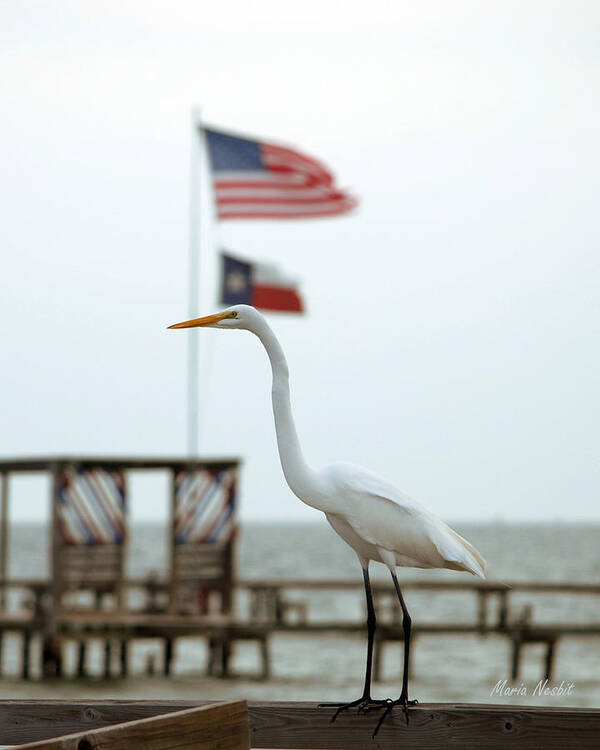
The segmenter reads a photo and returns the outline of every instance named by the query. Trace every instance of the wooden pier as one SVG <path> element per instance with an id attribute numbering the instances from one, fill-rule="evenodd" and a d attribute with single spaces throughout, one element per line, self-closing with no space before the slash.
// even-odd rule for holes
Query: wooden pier
<path id="1" fill-rule="evenodd" d="M 63 675 L 61 647 L 65 638 L 76 638 L 79 643 L 78 673 L 84 675 L 86 642 L 101 629 L 105 636 L 105 675 L 110 674 L 112 641 L 115 637 L 120 649 L 121 673 L 127 672 L 127 643 L 136 636 L 165 638 L 165 664 L 170 665 L 173 640 L 162 633 L 173 632 L 172 621 L 180 623 L 177 635 L 190 630 L 190 618 L 211 614 L 210 626 L 205 618 L 193 625 L 200 636 L 211 635 L 220 625 L 219 617 L 230 616 L 236 519 L 235 514 L 238 461 L 234 459 L 144 458 L 60 456 L 0 460 L 0 655 L 4 633 L 16 630 L 22 637 L 22 676 L 30 676 L 30 642 L 36 635 L 42 639 L 42 675 L 49 677 Z M 147 603 L 146 619 L 132 613 L 124 598 L 131 585 L 124 577 L 128 538 L 128 474 L 140 470 L 162 471 L 170 476 L 168 541 L 169 545 L 167 584 L 155 589 L 152 578 L 143 580 Z M 51 478 L 48 580 L 16 580 L 8 576 L 9 542 L 9 480 L 13 474 L 44 473 Z M 9 608 L 8 592 L 19 587 L 29 598 L 29 607 Z M 164 625 L 164 614 L 173 615 L 168 628 Z M 163 602 L 158 602 L 158 594 L 163 593 Z M 152 621 L 154 613 L 163 619 Z"/>
<path id="2" fill-rule="evenodd" d="M 538 594 L 590 596 L 600 597 L 600 583 L 584 582 L 545 582 L 515 581 L 505 582 L 468 578 L 457 579 L 406 579 L 401 582 L 402 591 L 427 591 L 443 593 L 469 593 L 477 597 L 476 616 L 472 621 L 424 623 L 413 622 L 412 635 L 446 635 L 457 634 L 485 636 L 498 635 L 507 638 L 511 644 L 511 676 L 514 681 L 519 677 L 524 647 L 529 644 L 541 644 L 545 646 L 542 675 L 547 679 L 552 678 L 557 643 L 564 637 L 600 637 L 600 620 L 584 623 L 535 623 L 531 602 L 517 609 L 510 600 L 515 593 Z M 363 591 L 360 581 L 342 580 L 305 580 L 274 579 L 260 582 L 245 580 L 238 581 L 237 586 L 248 589 L 252 595 L 252 616 L 275 624 L 274 629 L 284 632 L 356 632 L 356 625 L 351 623 L 309 622 L 307 618 L 307 603 L 288 598 L 291 592 L 332 591 Z M 375 639 L 374 678 L 380 680 L 384 647 L 390 642 L 402 641 L 401 613 L 392 583 L 375 581 L 371 583 L 378 617 L 378 626 Z M 288 623 L 288 613 L 296 617 L 292 623 Z M 490 611 L 495 603 L 495 617 Z"/>
<path id="3" fill-rule="evenodd" d="M 232 672 L 231 661 L 237 641 L 256 642 L 260 658 L 260 678 L 269 679 L 271 671 L 270 640 L 276 634 L 318 635 L 329 634 L 364 637 L 365 625 L 359 608 L 356 621 L 313 620 L 308 601 L 297 599 L 299 592 L 327 591 L 332 593 L 360 591 L 360 583 L 346 580 L 241 580 L 234 583 L 232 590 L 233 601 L 242 593 L 249 602 L 248 613 L 206 614 L 180 613 L 158 608 L 155 600 L 168 592 L 172 583 L 167 579 L 123 579 L 123 588 L 146 590 L 146 599 L 153 604 L 145 609 L 63 609 L 54 620 L 56 643 L 76 642 L 79 649 L 76 672 L 66 675 L 62 662 L 60 644 L 53 658 L 53 675 L 73 676 L 86 676 L 85 655 L 87 641 L 104 641 L 104 663 L 102 673 L 105 677 L 129 674 L 129 648 L 133 642 L 145 639 L 160 639 L 163 643 L 162 669 L 166 675 L 171 673 L 175 642 L 181 638 L 199 638 L 210 644 L 207 673 L 228 678 Z M 407 580 L 401 582 L 404 590 L 467 594 L 476 597 L 473 619 L 459 622 L 413 622 L 413 635 L 416 644 L 420 635 L 461 635 L 475 637 L 501 636 L 511 643 L 510 667 L 512 678 L 517 680 L 525 646 L 534 643 L 546 645 L 540 675 L 551 680 L 557 643 L 563 637 L 600 637 L 600 621 L 588 623 L 534 623 L 530 605 L 515 609 L 510 602 L 512 593 L 575 594 L 581 596 L 600 596 L 600 584 L 525 582 L 503 583 L 471 579 L 457 580 Z M 47 627 L 41 602 L 51 589 L 51 581 L 43 579 L 14 579 L 3 583 L 8 588 L 29 591 L 35 602 L 29 611 L 0 614 L 0 650 L 4 633 L 20 633 L 22 646 L 21 675 L 25 680 L 35 673 L 47 673 L 42 663 L 34 671 L 31 664 L 31 643 L 35 637 L 43 641 Z M 381 680 L 385 646 L 404 639 L 399 614 L 392 606 L 394 591 L 388 583 L 374 582 L 374 597 L 379 614 L 375 645 L 374 677 Z"/>
<path id="4" fill-rule="evenodd" d="M 0 744 L 39 743 L 29 748 L 84 750 L 99 746 L 112 750 L 142 746 L 155 750 L 175 746 L 169 739 L 177 721 L 185 725 L 185 734 L 181 733 L 176 746 L 182 750 L 194 747 L 220 747 L 224 750 L 245 750 L 249 747 L 285 750 L 397 750 L 400 746 L 404 750 L 451 750 L 456 747 L 465 750 L 505 750 L 511 748 L 524 750 L 597 750 L 600 733 L 600 709 L 590 709 L 484 705 L 476 704 L 422 704 L 409 709 L 410 722 L 407 726 L 402 710 L 396 709 L 386 719 L 375 739 L 371 738 L 378 714 L 360 714 L 353 710 L 341 714 L 335 723 L 331 723 L 331 709 L 319 708 L 317 703 L 249 702 L 247 715 L 244 702 L 211 703 L 196 701 L 0 701 Z M 193 709 L 212 705 L 219 718 L 216 722 L 208 714 L 195 713 Z M 152 725 L 151 716 L 158 722 L 165 740 L 161 745 Z M 113 735 L 97 730 L 114 727 Z M 50 744 L 62 735 L 62 744 Z M 204 742 L 209 735 L 212 745 Z"/>
<path id="5" fill-rule="evenodd" d="M 162 671 L 171 673 L 176 640 L 188 636 L 206 640 L 208 647 L 207 673 L 227 677 L 232 673 L 232 657 L 237 641 L 255 641 L 260 655 L 260 677 L 268 679 L 271 673 L 270 640 L 275 634 L 342 634 L 364 638 L 364 617 L 359 604 L 354 622 L 316 619 L 310 607 L 310 595 L 318 591 L 332 593 L 363 591 L 359 577 L 349 580 L 236 579 L 234 566 L 236 476 L 239 462 L 230 459 L 194 460 L 187 458 L 99 458 L 65 456 L 0 461 L 0 675 L 4 635 L 17 632 L 21 641 L 21 676 L 27 680 L 35 673 L 46 677 L 65 676 L 63 646 L 68 642 L 77 644 L 76 670 L 67 676 L 86 676 L 86 650 L 91 639 L 103 640 L 102 676 L 128 675 L 130 645 L 139 639 L 161 639 L 163 647 Z M 560 582 L 499 582 L 467 578 L 409 579 L 400 582 L 404 590 L 468 594 L 475 598 L 472 618 L 454 622 L 413 622 L 413 636 L 418 643 L 419 635 L 501 636 L 511 643 L 510 667 L 513 680 L 518 678 L 524 649 L 532 642 L 546 646 L 541 675 L 551 680 L 557 643 L 564 637 L 599 637 L 600 623 L 536 622 L 530 602 L 519 608 L 512 602 L 513 594 L 600 596 L 600 584 Z M 168 569 L 163 577 L 127 578 L 124 571 L 127 540 L 127 474 L 140 469 L 161 470 L 170 474 L 168 545 Z M 52 478 L 49 579 L 8 577 L 8 550 L 9 478 L 12 473 L 45 472 Z M 381 679 L 386 645 L 403 640 L 400 612 L 391 582 L 372 582 L 378 622 L 375 641 L 374 678 Z M 40 663 L 33 669 L 31 645 L 40 641 Z M 22 605 L 10 607 L 15 591 L 20 591 Z M 234 604 L 242 598 L 249 602 L 246 613 Z M 138 603 L 134 604 L 131 595 L 137 589 Z"/>

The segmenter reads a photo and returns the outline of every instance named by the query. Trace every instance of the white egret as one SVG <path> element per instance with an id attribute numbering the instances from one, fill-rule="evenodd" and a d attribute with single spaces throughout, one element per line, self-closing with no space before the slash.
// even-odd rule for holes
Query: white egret
<path id="1" fill-rule="evenodd" d="M 467 572 L 484 577 L 485 561 L 474 547 L 428 510 L 371 472 L 352 464 L 336 463 L 316 470 L 305 462 L 297 435 L 291 408 L 288 367 L 281 345 L 265 319 L 255 308 L 245 305 L 236 305 L 218 313 L 173 325 L 169 328 L 211 327 L 221 329 L 244 329 L 256 334 L 266 349 L 272 368 L 272 400 L 278 448 L 285 479 L 293 493 L 306 504 L 323 512 L 331 526 L 357 554 L 363 573 L 367 607 L 368 650 L 364 689 L 360 698 L 349 703 L 329 705 L 338 706 L 333 719 L 344 709 L 355 706 L 362 710 L 378 707 L 386 708 L 375 729 L 375 735 L 393 705 L 402 705 L 408 723 L 408 691 L 408 680 L 411 620 L 396 575 L 396 567 L 443 568 Z M 369 577 L 369 561 L 381 562 L 389 568 L 403 614 L 404 662 L 401 694 L 397 700 L 376 701 L 371 698 L 371 676 L 374 636 L 376 621 Z"/>

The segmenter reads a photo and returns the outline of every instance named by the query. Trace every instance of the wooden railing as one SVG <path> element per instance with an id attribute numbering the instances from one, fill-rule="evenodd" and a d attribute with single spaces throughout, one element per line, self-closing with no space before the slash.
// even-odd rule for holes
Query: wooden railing
<path id="1" fill-rule="evenodd" d="M 248 709 L 245 701 L 235 701 L 203 705 L 176 711 L 161 712 L 147 717 L 135 719 L 127 718 L 118 723 L 94 728 L 84 727 L 88 722 L 82 722 L 83 729 L 58 736 L 47 737 L 19 746 L 26 750 L 90 750 L 99 746 L 104 750 L 125 750 L 142 747 L 146 750 L 215 750 L 250 750 L 250 735 Z"/>
<path id="2" fill-rule="evenodd" d="M 274 633 L 302 633 L 308 635 L 331 632 L 363 635 L 364 625 L 359 608 L 353 621 L 328 621 L 311 617 L 309 598 L 297 595 L 320 591 L 361 593 L 362 585 L 358 580 L 306 580 L 274 579 L 260 581 L 244 579 L 235 582 L 235 590 L 245 594 L 249 602 L 249 613 L 224 617 L 200 618 L 181 613 L 165 618 L 170 582 L 164 578 L 150 577 L 123 580 L 123 587 L 140 589 L 146 604 L 142 609 L 114 609 L 109 613 L 91 610 L 86 613 L 68 611 L 57 620 L 63 636 L 80 641 L 80 664 L 85 663 L 85 633 L 107 638 L 105 673 L 110 671 L 110 641 L 119 641 L 121 649 L 121 673 L 127 673 L 127 642 L 135 638 L 155 637 L 164 639 L 166 672 L 170 670 L 174 639 L 187 634 L 208 638 L 215 647 L 209 662 L 209 673 L 228 676 L 231 647 L 238 639 L 258 642 L 261 658 L 261 676 L 268 679 L 270 672 L 269 636 Z M 463 578 L 459 579 L 407 579 L 400 584 L 405 590 L 471 593 L 477 597 L 473 618 L 458 621 L 413 622 L 413 635 L 471 634 L 478 635 L 499 634 L 509 639 L 512 646 L 510 663 L 513 680 L 518 678 L 524 646 L 530 643 L 544 644 L 543 675 L 551 679 L 557 639 L 566 636 L 600 636 L 600 620 L 584 622 L 535 622 L 530 604 L 515 605 L 510 599 L 514 593 L 600 596 L 600 583 L 582 582 L 502 582 Z M 43 631 L 45 620 L 44 600 L 51 594 L 51 582 L 41 579 L 14 579 L 0 582 L 0 588 L 28 590 L 31 600 L 29 610 L 10 614 L 5 611 L 0 617 L 0 653 L 2 632 L 11 630 L 22 632 L 22 677 L 29 677 L 29 645 L 33 633 Z M 374 679 L 381 678 L 382 652 L 387 643 L 403 639 L 403 634 L 393 587 L 389 582 L 374 581 L 373 592 L 379 614 L 387 606 L 387 616 L 379 617 L 375 646 Z M 104 596 L 96 581 L 97 596 Z"/>
<path id="3" fill-rule="evenodd" d="M 409 708 L 409 725 L 400 709 L 394 709 L 383 723 L 374 740 L 372 736 L 379 712 L 360 714 L 353 710 L 342 713 L 335 722 L 331 723 L 332 709 L 318 707 L 317 703 L 283 703 L 249 702 L 250 744 L 252 748 L 277 748 L 281 750 L 376 750 L 432 750 L 454 750 L 505 750 L 512 747 L 521 750 L 597 750 L 600 733 L 600 709 L 590 709 L 462 704 L 424 704 Z M 92 733 L 95 729 L 160 715 L 164 726 L 170 726 L 165 720 L 170 712 L 184 711 L 207 703 L 194 701 L 0 701 L 0 743 L 11 744 L 47 741 L 60 735 L 83 731 L 83 744 L 74 743 L 65 747 L 91 748 L 95 739 Z M 135 739 L 118 747 L 144 747 L 161 748 L 160 744 L 148 745 Z M 206 747 L 202 744 L 188 744 L 181 737 L 177 748 Z M 214 743 L 211 747 L 236 748 L 244 745 Z M 236 715 L 241 717 L 238 704 L 220 704 L 222 712 L 227 705 L 236 707 Z M 243 743 L 243 730 L 236 729 L 238 739 Z"/>

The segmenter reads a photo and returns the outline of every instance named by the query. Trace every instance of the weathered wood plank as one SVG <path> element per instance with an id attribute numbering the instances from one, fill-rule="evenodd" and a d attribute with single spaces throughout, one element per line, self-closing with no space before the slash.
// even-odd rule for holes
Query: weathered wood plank
<path id="1" fill-rule="evenodd" d="M 401 589 L 460 591 L 483 591 L 489 593 L 508 593 L 512 591 L 550 593 L 600 594 L 600 583 L 593 582 L 515 581 L 502 582 L 498 581 L 465 578 L 457 579 L 426 579 L 406 579 L 400 580 Z M 237 579 L 234 586 L 239 589 L 248 589 L 256 591 L 278 589 L 309 590 L 354 590 L 362 592 L 363 588 L 362 580 L 357 579 L 279 579 L 267 580 Z M 33 588 L 44 590 L 50 586 L 50 580 L 45 578 L 24 578 L 0 578 L 0 584 L 8 588 Z M 124 585 L 128 587 L 145 587 L 148 583 L 148 577 L 130 577 L 124 580 Z M 373 590 L 381 593 L 394 592 L 393 584 L 383 581 L 372 581 Z M 152 580 L 152 585 L 167 588 L 169 584 L 169 578 L 160 578 Z"/>
<path id="2" fill-rule="evenodd" d="M 240 578 L 236 580 L 236 587 L 258 591 L 263 590 L 282 590 L 286 589 L 301 590 L 334 590 L 363 591 L 364 585 L 358 576 L 353 578 L 293 579 L 284 578 L 264 579 L 256 579 Z M 512 584 L 489 579 L 453 578 L 405 578 L 399 580 L 402 589 L 422 589 L 429 590 L 433 589 L 474 591 L 482 590 L 492 593 L 510 590 Z M 371 585 L 373 590 L 383 593 L 395 591 L 393 583 L 382 580 L 372 580 Z"/>
<path id="3" fill-rule="evenodd" d="M 189 545 L 185 546 L 181 545 L 176 548 L 175 554 L 184 561 L 201 561 L 218 563 L 227 551 L 226 548 L 221 547 L 213 549 L 200 548 L 194 549 Z"/>
<path id="4" fill-rule="evenodd" d="M 374 741 L 372 732 L 380 714 L 376 711 L 367 715 L 350 712 L 343 712 L 333 725 L 330 720 L 332 709 L 319 709 L 313 704 L 295 704 L 295 709 L 290 711 L 286 704 L 262 706 L 253 705 L 251 712 L 252 744 L 254 748 L 276 747 L 282 750 L 294 748 L 327 748 L 331 750 L 385 750 L 389 749 L 420 750 L 461 748 L 461 750 L 505 750 L 510 747 L 526 750 L 585 750 L 597 749 L 600 729 L 600 711 L 581 712 L 564 709 L 466 704 L 423 704 L 409 710 L 410 722 L 407 726 L 402 710 L 396 709 L 386 719 Z"/>
<path id="5" fill-rule="evenodd" d="M 165 615 L 158 613 L 82 612 L 73 609 L 59 616 L 57 621 L 61 635 L 77 637 L 85 632 L 96 636 L 120 633 L 124 636 L 140 638 L 149 637 L 183 637 L 187 635 L 205 636 L 218 631 L 225 631 L 230 637 L 243 639 L 262 638 L 272 633 L 315 635 L 327 633 L 350 635 L 360 635 L 367 631 L 365 624 L 358 622 L 268 622 L 236 621 L 229 617 L 217 615 Z M 571 623 L 549 623 L 542 626 L 531 627 L 523 632 L 523 642 L 547 641 L 562 636 L 597 637 L 600 633 L 600 623 L 585 624 Z M 481 631 L 478 623 L 446 623 L 414 623 L 412 631 L 414 635 L 475 634 Z M 30 612 L 21 612 L 13 614 L 0 614 L 0 631 L 39 630 L 44 624 Z M 378 639 L 383 640 L 403 640 L 402 625 L 383 624 L 378 627 Z M 488 632 L 506 632 L 490 627 Z"/>
<path id="6" fill-rule="evenodd" d="M 183 469 L 209 468 L 214 469 L 227 468 L 240 465 L 239 459 L 209 457 L 200 459 L 195 459 L 188 457 L 122 457 L 100 456 L 45 456 L 33 458 L 10 458 L 0 460 L 0 471 L 13 472 L 50 471 L 54 465 L 62 466 L 67 464 L 83 467 L 98 467 L 132 469 L 162 469 L 166 470 L 170 468 Z"/>
<path id="7" fill-rule="evenodd" d="M 8 574 L 9 551 L 8 502 L 8 474 L 4 472 L 0 473 L 0 576 L 3 581 Z M 4 586 L 0 586 L 0 609 L 4 610 L 6 603 L 6 595 Z"/>
<path id="8" fill-rule="evenodd" d="M 63 556 L 71 557 L 75 559 L 81 558 L 88 559 L 91 557 L 98 559 L 102 557 L 115 557 L 120 555 L 122 549 L 122 545 L 113 543 L 83 544 L 70 544 L 64 543 L 62 549 Z"/>
<path id="9" fill-rule="evenodd" d="M 180 584 L 190 583 L 207 584 L 212 583 L 215 587 L 223 579 L 224 567 L 202 568 L 198 566 L 191 566 L 186 570 L 179 570 L 176 576 L 173 577 L 174 582 Z"/>
<path id="10" fill-rule="evenodd" d="M 250 738 L 247 702 L 242 701 L 208 705 L 167 713 L 67 735 L 22 745 L 23 750 L 78 750 L 96 748 L 104 750 L 128 750 L 142 746 L 146 750 L 167 750 L 176 748 L 180 750 L 213 750 L 217 747 L 221 750 L 250 750 Z"/>
<path id="11" fill-rule="evenodd" d="M 470 704 L 421 704 L 410 709 L 410 725 L 406 725 L 402 712 L 396 709 L 386 720 L 374 742 L 371 737 L 379 712 L 360 715 L 354 710 L 342 714 L 335 723 L 331 723 L 331 708 L 320 708 L 314 703 L 272 703 L 249 703 L 252 748 L 277 748 L 281 750 L 323 748 L 330 750 L 398 750 L 450 749 L 473 750 L 504 750 L 509 747 L 523 750 L 597 750 L 600 733 L 600 709 L 590 709 Z M 0 741 L 7 744 L 46 739 L 61 733 L 79 731 L 85 727 L 93 728 L 206 704 L 199 701 L 98 701 L 87 702 L 40 701 L 0 701 Z"/>
<path id="12" fill-rule="evenodd" d="M 31 611 L 24 611 L 17 613 L 0 613 L 0 630 L 15 630 L 39 628 L 40 627 L 40 623 Z"/>
<path id="13" fill-rule="evenodd" d="M 488 593 L 498 593 L 516 591 L 554 593 L 600 594 L 600 583 L 594 582 L 562 581 L 503 581 L 465 577 L 466 578 L 410 578 L 400 579 L 401 589 L 461 591 L 482 591 Z M 345 579 L 263 579 L 259 580 L 243 578 L 236 580 L 236 587 L 257 590 L 290 589 L 297 590 L 356 590 L 362 592 L 363 584 L 359 577 Z M 375 580 L 371 584 L 373 590 L 383 593 L 395 591 L 392 582 Z"/>

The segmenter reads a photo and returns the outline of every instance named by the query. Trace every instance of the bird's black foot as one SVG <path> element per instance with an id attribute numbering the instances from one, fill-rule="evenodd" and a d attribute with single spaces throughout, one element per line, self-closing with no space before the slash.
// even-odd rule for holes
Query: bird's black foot
<path id="1" fill-rule="evenodd" d="M 362 696 L 360 699 L 346 703 L 328 703 L 318 704 L 318 708 L 326 707 L 331 708 L 335 708 L 336 710 L 331 719 L 331 723 L 335 721 L 340 713 L 351 708 L 357 708 L 358 713 L 367 712 L 367 711 L 382 707 L 392 703 L 391 699 L 373 699 L 369 696 Z"/>
<path id="2" fill-rule="evenodd" d="M 407 726 L 409 725 L 409 720 L 408 707 L 418 704 L 418 700 L 408 700 L 407 695 L 401 696 L 398 700 L 389 701 L 382 715 L 379 719 L 372 736 L 374 739 L 379 731 L 384 721 L 391 711 L 396 706 L 402 706 Z M 373 708 L 378 708 L 374 706 Z M 371 710 L 370 708 L 366 710 Z"/>

